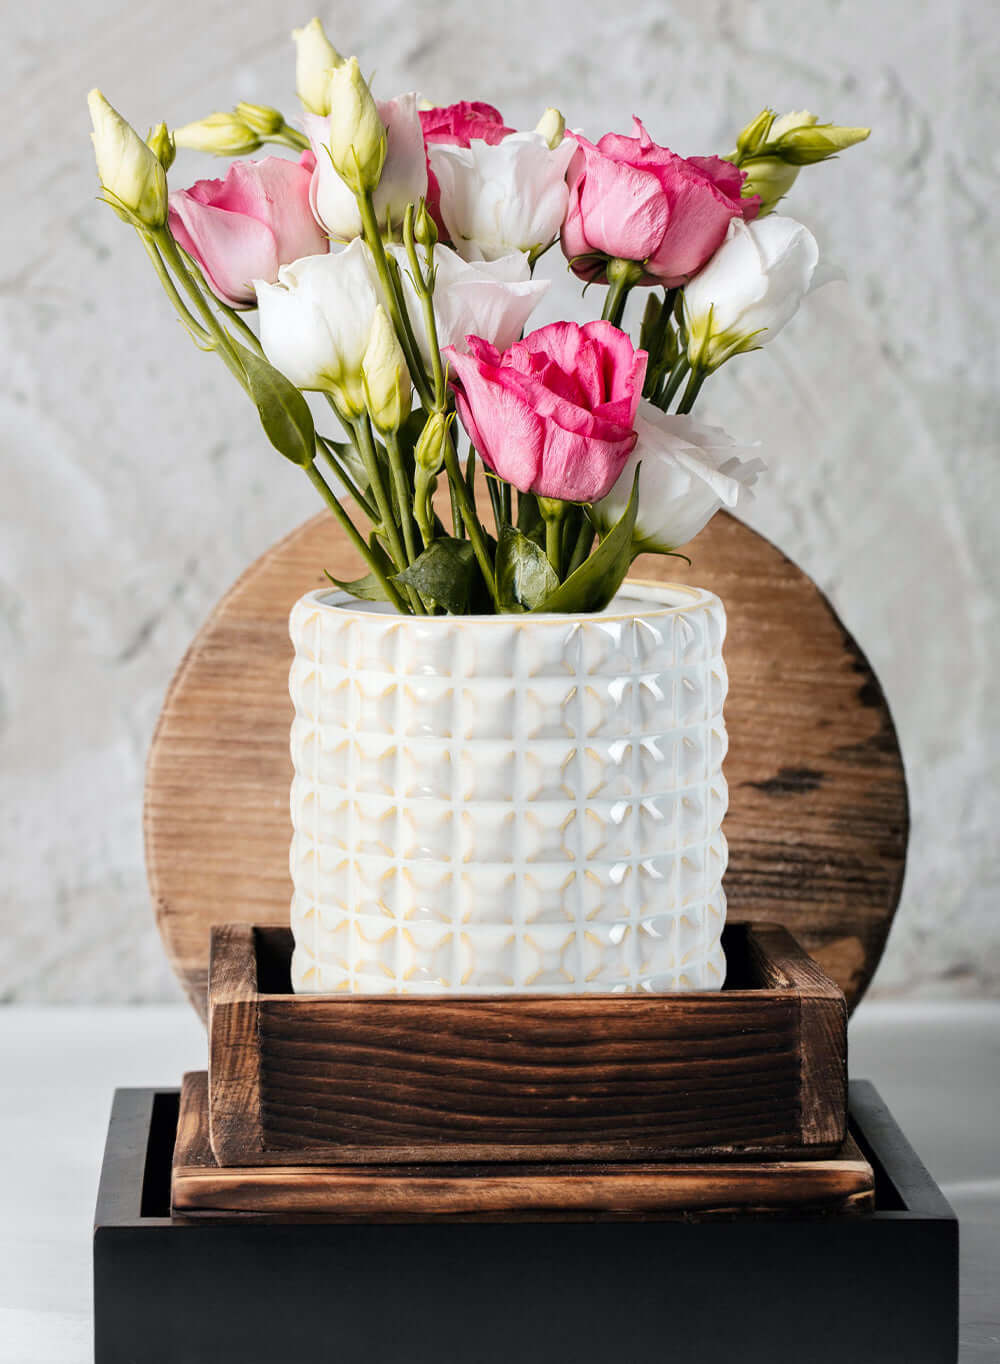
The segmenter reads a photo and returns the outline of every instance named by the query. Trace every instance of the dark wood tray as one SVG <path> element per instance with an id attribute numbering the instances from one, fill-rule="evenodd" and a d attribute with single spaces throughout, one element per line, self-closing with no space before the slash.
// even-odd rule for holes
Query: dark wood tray
<path id="1" fill-rule="evenodd" d="M 584 1364 L 668 1354 L 684 1364 L 768 1364 L 793 1359 L 815 1364 L 955 1364 L 957 1331 L 958 1233 L 955 1217 L 870 1084 L 851 1085 L 851 1132 L 876 1173 L 875 1211 L 866 1216 L 826 1214 L 672 1220 L 451 1222 L 428 1220 L 375 1224 L 307 1218 L 200 1220 L 169 1216 L 170 1170 L 178 1117 L 178 1091 L 122 1090 L 115 1095 L 94 1231 L 95 1364 L 273 1364 L 277 1360 L 309 1360 L 316 1364 L 435 1364 L 473 1358 L 476 1364 Z"/>
<path id="2" fill-rule="evenodd" d="M 781 926 L 729 923 L 723 934 L 729 974 L 724 991 L 653 996 L 617 995 L 468 997 L 293 995 L 288 977 L 292 938 L 288 929 L 232 924 L 213 929 L 209 996 L 211 1145 L 219 1166 L 526 1161 L 653 1161 L 678 1158 L 735 1159 L 833 1156 L 844 1142 L 846 1118 L 846 1009 L 843 994 Z"/>
<path id="3" fill-rule="evenodd" d="M 209 1143 L 207 1074 L 197 1071 L 184 1077 L 172 1167 L 171 1204 L 173 1212 L 186 1216 L 309 1215 L 384 1221 L 398 1218 L 485 1219 L 608 1217 L 714 1215 L 745 1211 L 779 1214 L 804 1207 L 844 1214 L 870 1212 L 874 1205 L 874 1172 L 849 1133 L 837 1155 L 825 1159 L 642 1163 L 427 1164 L 219 1167 Z"/>

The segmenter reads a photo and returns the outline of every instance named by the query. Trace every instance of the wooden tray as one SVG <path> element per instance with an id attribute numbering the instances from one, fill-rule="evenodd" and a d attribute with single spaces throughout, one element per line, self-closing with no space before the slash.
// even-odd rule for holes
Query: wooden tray
<path id="1" fill-rule="evenodd" d="M 723 935 L 729 972 L 725 990 L 654 996 L 622 995 L 447 997 L 292 994 L 288 977 L 292 938 L 288 929 L 231 925 L 214 929 L 210 989 L 211 1145 L 220 1166 L 523 1161 L 612 1161 L 833 1155 L 844 1141 L 846 1118 L 846 1006 L 841 992 L 780 926 L 730 923 Z"/>
<path id="2" fill-rule="evenodd" d="M 588 1215 L 629 1218 L 639 1215 L 717 1214 L 745 1210 L 776 1213 L 803 1207 L 842 1213 L 870 1211 L 874 1205 L 874 1171 L 849 1135 L 833 1158 L 792 1161 L 638 1163 L 428 1164 L 219 1167 L 209 1141 L 207 1073 L 197 1072 L 184 1076 L 172 1170 L 171 1211 L 185 1215 L 288 1214 L 343 1216 L 375 1221 L 400 1217 L 475 1219 Z"/>
<path id="3" fill-rule="evenodd" d="M 731 848 L 725 886 L 731 914 L 785 924 L 844 991 L 850 1007 L 860 998 L 878 962 L 899 896 L 907 841 L 906 788 L 899 748 L 886 701 L 864 655 L 814 583 L 773 545 L 728 514 L 719 513 L 692 543 L 693 568 L 679 560 L 645 555 L 635 568 L 641 579 L 689 581 L 719 593 L 727 609 L 726 661 L 730 684 L 725 713 L 730 742 L 725 772 L 731 796 L 724 828 Z M 156 915 L 169 959 L 199 1013 L 205 1018 L 210 926 L 221 922 L 287 925 L 290 899 L 288 791 L 291 783 L 288 613 L 299 595 L 326 582 L 323 569 L 350 579 L 365 570 L 331 516 L 323 514 L 304 524 L 254 563 L 220 602 L 189 648 L 164 704 L 149 757 L 145 812 L 146 856 Z"/>
<path id="4" fill-rule="evenodd" d="M 780 1216 L 606 1218 L 444 1222 L 439 1219 L 374 1223 L 307 1217 L 170 1217 L 170 1167 L 179 1114 L 177 1090 L 121 1089 L 115 1096 L 96 1210 L 94 1248 L 95 1364 L 260 1364 L 307 1360 L 322 1364 L 426 1364 L 472 1359 L 478 1364 L 606 1363 L 609 1359 L 641 1360 L 662 1355 L 699 1364 L 770 1364 L 792 1358 L 814 1364 L 955 1364 L 957 1325 L 958 1228 L 954 1215 L 870 1084 L 851 1085 L 851 1130 L 876 1174 L 875 1210 L 864 1216 L 801 1212 Z"/>

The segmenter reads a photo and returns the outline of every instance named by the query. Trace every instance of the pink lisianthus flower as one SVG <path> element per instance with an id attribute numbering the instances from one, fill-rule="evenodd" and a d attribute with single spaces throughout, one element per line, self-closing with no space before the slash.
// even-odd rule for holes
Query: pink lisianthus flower
<path id="1" fill-rule="evenodd" d="M 200 265 L 209 286 L 221 301 L 240 310 L 255 306 L 254 278 L 275 283 L 280 266 L 310 255 L 326 253 L 329 244 L 312 213 L 309 200 L 312 154 L 304 151 L 301 162 L 270 156 L 259 161 L 233 162 L 223 180 L 200 180 L 187 189 L 169 195 L 169 227 L 176 241 Z"/>
<path id="2" fill-rule="evenodd" d="M 647 364 L 647 352 L 635 349 L 627 335 L 608 322 L 596 321 L 582 326 L 569 322 L 554 322 L 529 334 L 502 353 L 480 337 L 468 336 L 469 354 L 461 354 L 451 346 L 441 352 L 447 357 L 459 415 L 471 440 L 487 467 L 519 490 L 575 503 L 591 503 L 604 497 L 614 485 L 636 442 L 634 424 Z"/>
<path id="3" fill-rule="evenodd" d="M 448 106 L 437 106 L 420 111 L 420 120 L 426 147 L 432 144 L 468 147 L 473 139 L 481 140 L 493 146 L 515 130 L 506 126 L 502 115 L 494 106 L 478 101 L 462 101 Z M 438 229 L 442 241 L 449 241 L 448 232 L 440 213 L 440 187 L 428 154 L 427 169 L 428 181 L 426 199 L 427 207 Z"/>
<path id="4" fill-rule="evenodd" d="M 731 219 L 753 220 L 759 209 L 760 197 L 741 198 L 741 188 L 747 173 L 715 156 L 683 158 L 652 141 L 639 119 L 634 119 L 634 137 L 607 133 L 595 145 L 575 133 L 579 148 L 569 169 L 569 204 L 562 232 L 562 248 L 577 275 L 588 280 L 604 280 L 608 260 L 615 258 L 642 263 L 645 273 L 641 283 L 681 286 L 709 260 L 725 239 Z"/>

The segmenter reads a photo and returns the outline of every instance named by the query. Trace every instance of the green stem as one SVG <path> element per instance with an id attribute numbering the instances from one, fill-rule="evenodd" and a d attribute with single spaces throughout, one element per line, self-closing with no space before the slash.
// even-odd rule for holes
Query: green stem
<path id="1" fill-rule="evenodd" d="M 561 581 L 561 521 L 554 517 L 545 517 L 546 543 L 546 554 L 557 577 Z"/>
<path id="2" fill-rule="evenodd" d="M 429 286 L 421 268 L 415 242 L 413 227 L 414 208 L 411 203 L 406 210 L 403 225 L 403 237 L 414 285 L 420 297 L 431 360 L 435 408 L 440 411 L 444 409 L 446 398 L 446 385 L 438 341 L 435 313 L 433 303 L 433 285 Z"/>
<path id="3" fill-rule="evenodd" d="M 633 261 L 615 258 L 608 262 L 606 271 L 609 288 L 602 313 L 603 320 L 609 321 L 616 327 L 620 326 L 629 292 L 642 275 L 642 267 Z"/>
<path id="4" fill-rule="evenodd" d="M 418 556 L 416 545 L 416 529 L 413 517 L 413 493 L 405 466 L 397 434 L 390 431 L 385 436 L 396 499 L 401 521 L 406 554 L 408 564 L 412 565 Z"/>
<path id="5" fill-rule="evenodd" d="M 360 489 L 338 457 L 336 450 L 336 443 L 317 433 L 316 439 L 321 451 L 337 478 L 341 482 L 348 494 L 359 506 L 373 523 L 378 523 L 379 513 L 377 508 Z"/>
<path id="6" fill-rule="evenodd" d="M 397 271 L 393 269 L 384 247 L 371 193 L 367 191 L 357 196 L 365 240 L 371 251 L 389 308 L 390 316 L 402 346 L 410 374 L 423 404 L 430 409 L 432 397 L 421 355 L 414 336 Z"/>
<path id="7" fill-rule="evenodd" d="M 156 244 L 200 315 L 204 326 L 214 340 L 215 348 L 233 375 L 245 390 L 249 392 L 247 379 L 234 347 L 232 339 L 212 310 L 194 278 L 168 228 L 162 226 L 154 233 Z"/>
<path id="8" fill-rule="evenodd" d="M 264 352 L 258 337 L 237 311 L 220 300 L 216 300 L 217 307 L 225 314 L 237 329 L 250 349 L 260 356 L 264 357 Z"/>
<path id="9" fill-rule="evenodd" d="M 477 560 L 495 609 L 499 612 L 500 606 L 497 594 L 495 576 L 484 534 L 475 506 L 470 497 L 466 488 L 454 443 L 450 431 L 445 442 L 445 466 L 453 496 L 457 503 Z"/>
<path id="10" fill-rule="evenodd" d="M 502 499 L 497 480 L 494 476 L 486 475 L 486 482 L 487 490 L 490 498 L 497 538 L 499 539 L 504 521 Z"/>
<path id="11" fill-rule="evenodd" d="M 316 466 L 313 464 L 306 467 L 306 473 L 345 531 L 354 546 L 363 557 L 391 603 L 403 614 L 412 614 L 410 608 L 386 574 L 365 540 L 357 529 Z"/>
<path id="12" fill-rule="evenodd" d="M 153 239 L 146 233 L 140 233 L 140 238 L 164 289 L 169 297 L 182 324 L 199 347 L 212 346 L 212 337 L 195 319 L 184 303 Z"/>
<path id="13" fill-rule="evenodd" d="M 358 448 L 361 455 L 378 510 L 380 523 L 379 530 L 385 535 L 390 555 L 398 571 L 404 570 L 407 566 L 406 556 L 383 477 L 383 473 L 375 447 L 367 414 L 363 414 L 352 423 Z"/>
<path id="14" fill-rule="evenodd" d="M 705 380 L 708 376 L 708 371 L 696 368 L 691 371 L 683 396 L 676 411 L 680 414 L 686 414 L 690 412 Z"/>
<path id="15" fill-rule="evenodd" d="M 512 525 L 513 511 L 512 486 L 505 481 L 501 481 L 500 485 L 501 499 L 501 503 L 503 512 L 504 524 Z"/>
<path id="16" fill-rule="evenodd" d="M 280 132 L 261 139 L 262 142 L 285 146 L 300 152 L 310 147 L 309 139 L 302 133 L 286 124 Z"/>
<path id="17" fill-rule="evenodd" d="M 566 577 L 570 577 L 585 561 L 589 555 L 594 537 L 594 528 L 585 512 L 568 565 Z"/>
<path id="18" fill-rule="evenodd" d="M 662 389 L 653 400 L 656 406 L 666 411 L 690 368 L 686 355 L 682 355 L 678 361 Z"/>

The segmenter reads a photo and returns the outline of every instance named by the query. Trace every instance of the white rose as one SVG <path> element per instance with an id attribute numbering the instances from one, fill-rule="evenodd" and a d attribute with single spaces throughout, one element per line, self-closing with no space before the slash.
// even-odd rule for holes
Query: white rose
<path id="1" fill-rule="evenodd" d="M 374 194 L 376 215 L 383 227 L 388 217 L 398 229 L 408 204 L 427 194 L 426 154 L 419 116 L 417 94 L 405 94 L 395 99 L 377 103 L 378 114 L 386 129 L 387 147 L 385 161 Z M 334 168 L 328 150 L 333 129 L 331 119 L 306 112 L 303 125 L 317 160 L 310 188 L 310 200 L 315 216 L 335 240 L 348 241 L 360 234 L 362 229 L 360 213 L 355 195 Z"/>
<path id="2" fill-rule="evenodd" d="M 736 217 L 731 221 L 725 241 L 708 263 L 685 287 L 683 293 L 684 316 L 688 334 L 688 358 L 693 367 L 712 371 L 737 352 L 757 347 L 773 339 L 795 313 L 811 284 L 819 253 L 814 236 L 804 225 L 786 216 L 773 214 L 748 224 Z"/>
<path id="3" fill-rule="evenodd" d="M 621 518 L 628 504 L 636 467 L 640 464 L 638 513 L 632 540 L 636 553 L 674 551 L 695 537 L 721 505 L 731 509 L 752 495 L 749 491 L 766 465 L 757 457 L 743 462 L 736 452 L 742 449 L 720 428 L 706 426 L 685 415 L 667 415 L 647 402 L 642 402 L 636 418 L 637 443 L 612 491 L 591 510 L 602 536 Z"/>
<path id="4" fill-rule="evenodd" d="M 368 248 L 359 238 L 342 251 L 307 257 L 279 268 L 277 285 L 255 279 L 260 323 L 260 342 L 269 361 L 299 388 L 331 392 L 346 416 L 356 416 L 365 410 L 362 368 L 379 299 L 374 282 L 374 266 Z"/>
<path id="5" fill-rule="evenodd" d="M 568 203 L 567 170 L 577 144 L 568 138 L 551 149 L 544 134 L 535 131 L 510 134 L 494 145 L 475 138 L 468 148 L 433 142 L 429 148 L 430 163 L 440 185 L 440 213 L 457 252 L 467 260 L 494 260 L 515 251 L 525 251 L 534 258 L 552 244 L 559 233 Z"/>
<path id="6" fill-rule="evenodd" d="M 493 261 L 467 262 L 447 246 L 437 245 L 434 250 L 435 278 L 434 306 L 439 348 L 452 345 L 463 352 L 467 349 L 465 338 L 469 334 L 483 337 L 502 351 L 519 338 L 529 317 L 549 287 L 549 280 L 532 280 L 527 256 L 517 251 Z M 422 312 L 413 285 L 405 247 L 391 243 L 386 248 L 398 262 L 407 307 L 418 345 L 426 363 L 430 364 L 430 349 Z"/>

